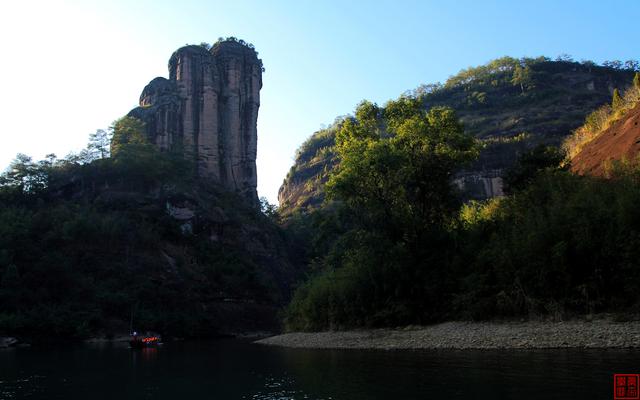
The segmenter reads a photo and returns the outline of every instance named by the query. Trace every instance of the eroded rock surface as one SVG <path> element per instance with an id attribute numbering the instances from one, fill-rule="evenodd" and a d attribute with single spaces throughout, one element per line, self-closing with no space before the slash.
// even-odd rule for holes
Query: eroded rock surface
<path id="1" fill-rule="evenodd" d="M 197 172 L 200 177 L 210 179 L 228 190 L 240 193 L 251 202 L 257 203 L 257 179 L 256 168 L 257 138 L 257 120 L 262 82 L 262 64 L 253 48 L 241 41 L 226 40 L 217 43 L 209 50 L 204 47 L 192 45 L 183 47 L 174 52 L 169 61 L 169 79 L 158 77 L 152 80 L 144 89 L 140 97 L 139 106 L 127 115 L 144 120 L 149 140 L 163 150 L 175 150 L 182 151 L 197 163 Z"/>
<path id="2" fill-rule="evenodd" d="M 611 124 L 612 125 L 599 136 L 584 146 L 584 147 L 571 161 L 571 168 L 573 172 L 583 175 L 607 176 L 607 165 L 611 165 L 616 161 L 624 161 L 635 162 L 640 152 L 640 104 L 637 104 L 634 108 L 628 111 L 623 117 Z"/>

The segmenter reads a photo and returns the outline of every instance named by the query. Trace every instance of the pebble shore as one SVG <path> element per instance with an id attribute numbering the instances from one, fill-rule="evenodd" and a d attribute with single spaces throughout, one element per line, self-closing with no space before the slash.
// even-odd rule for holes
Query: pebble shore
<path id="1" fill-rule="evenodd" d="M 448 322 L 430 326 L 412 327 L 393 329 L 383 329 L 305 333 L 300 332 L 283 334 L 256 341 L 255 343 L 266 345 L 294 348 L 335 349 L 532 349 L 559 348 L 640 348 L 640 321 L 626 322 L 616 322 L 606 319 L 589 322 L 582 321 L 548 322 L 533 321 L 525 322 Z"/>

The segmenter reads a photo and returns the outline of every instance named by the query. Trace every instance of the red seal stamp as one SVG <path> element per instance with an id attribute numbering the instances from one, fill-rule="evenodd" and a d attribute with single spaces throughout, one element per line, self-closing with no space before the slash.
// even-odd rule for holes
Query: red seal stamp
<path id="1" fill-rule="evenodd" d="M 640 393 L 638 389 L 639 378 L 640 376 L 639 374 L 614 374 L 614 400 L 636 400 L 640 399 Z"/>

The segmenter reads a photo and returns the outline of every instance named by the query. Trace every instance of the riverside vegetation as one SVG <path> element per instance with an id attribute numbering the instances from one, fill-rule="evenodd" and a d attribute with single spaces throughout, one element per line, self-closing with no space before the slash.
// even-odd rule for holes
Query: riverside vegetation
<path id="1" fill-rule="evenodd" d="M 97 335 L 126 334 L 132 319 L 137 330 L 157 330 L 168 336 L 203 337 L 253 330 L 273 330 L 278 328 L 276 314 L 288 295 L 287 283 L 293 275 L 281 230 L 269 219 L 242 199 L 192 178 L 194 166 L 179 153 L 159 151 L 145 140 L 143 122 L 127 117 L 116 122 L 111 132 L 100 131 L 92 135 L 87 149 L 59 160 L 52 155 L 45 160 L 36 162 L 20 154 L 2 177 L 0 189 L 0 333 L 32 341 L 75 340 Z"/>
<path id="2" fill-rule="evenodd" d="M 53 154 L 38 162 L 20 154 L 3 175 L 0 182 L 0 333 L 34 340 L 75 339 L 126 332 L 133 314 L 139 329 L 156 329 L 169 336 L 200 337 L 251 330 L 278 330 L 277 311 L 283 307 L 286 330 L 315 330 L 419 324 L 447 320 L 577 315 L 609 311 L 636 314 L 639 307 L 640 169 L 632 162 L 613 165 L 608 179 L 570 174 L 570 160 L 558 146 L 563 136 L 553 132 L 571 127 L 587 106 L 597 107 L 602 93 L 589 87 L 633 77 L 623 65 L 600 66 L 563 60 L 505 58 L 475 69 L 465 70 L 442 86 L 421 88 L 381 107 L 367 101 L 304 144 L 298 154 L 311 168 L 294 168 L 287 180 L 297 179 L 310 187 L 313 208 L 285 204 L 278 210 L 264 201 L 261 210 L 235 195 L 194 177 L 195 167 L 178 148 L 162 152 L 148 142 L 144 122 L 128 116 L 116 122 L 110 132 L 97 131 L 86 150 L 58 160 Z M 452 182 L 461 168 L 473 168 L 489 147 L 523 145 L 527 148 L 505 175 L 506 197 L 468 202 Z M 487 127 L 496 122 L 482 119 L 499 111 L 504 99 L 506 114 L 540 106 L 530 127 L 543 126 L 542 132 L 523 132 L 517 123 L 509 128 L 506 136 L 493 136 Z M 567 93 L 561 78 L 569 76 L 579 81 L 572 95 L 584 105 L 579 110 L 562 100 Z M 628 90 L 611 108 L 618 117 L 631 108 L 633 98 Z M 548 114 L 554 100 L 563 105 L 566 115 Z M 566 71 L 573 68 L 581 79 Z"/>
<path id="3" fill-rule="evenodd" d="M 331 171 L 325 188 L 328 201 L 313 211 L 292 216 L 288 224 L 309 242 L 311 278 L 297 290 L 286 315 L 289 330 L 315 330 L 408 325 L 446 320 L 550 316 L 555 318 L 604 312 L 636 314 L 640 305 L 638 255 L 640 215 L 637 205 L 640 200 L 640 169 L 635 161 L 615 164 L 607 179 L 569 173 L 569 160 L 560 148 L 539 146 L 523 154 L 505 177 L 506 197 L 463 203 L 450 182 L 455 171 L 471 161 L 481 145 L 461 128 L 451 108 L 433 107 L 426 111 L 421 96 L 404 96 L 382 108 L 365 102 L 336 126 L 334 153 L 339 161 Z M 611 107 L 619 115 L 633 107 L 629 105 Z"/>

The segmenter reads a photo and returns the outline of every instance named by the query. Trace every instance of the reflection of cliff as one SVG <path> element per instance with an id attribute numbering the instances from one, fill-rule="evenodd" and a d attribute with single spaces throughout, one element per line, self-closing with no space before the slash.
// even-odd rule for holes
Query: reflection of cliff
<path id="1" fill-rule="evenodd" d="M 254 50 L 242 42 L 228 40 L 217 43 L 209 50 L 201 46 L 185 46 L 174 52 L 169 61 L 169 79 L 159 77 L 152 80 L 144 89 L 140 97 L 140 105 L 128 114 L 145 122 L 149 139 L 162 150 L 180 150 L 196 161 L 199 176 L 213 180 L 226 189 L 240 193 L 252 202 L 257 202 L 256 184 L 257 117 L 260 103 L 259 92 L 262 86 L 262 64 Z"/>

